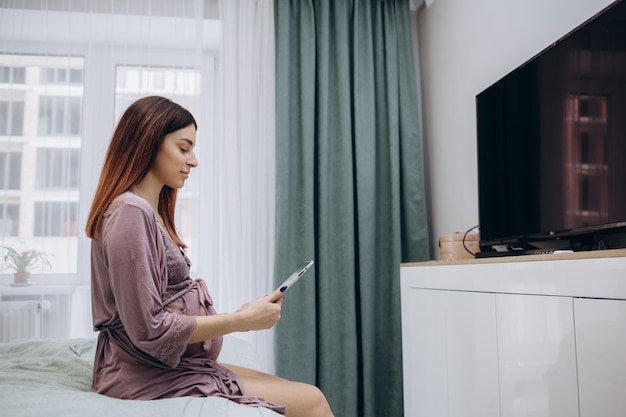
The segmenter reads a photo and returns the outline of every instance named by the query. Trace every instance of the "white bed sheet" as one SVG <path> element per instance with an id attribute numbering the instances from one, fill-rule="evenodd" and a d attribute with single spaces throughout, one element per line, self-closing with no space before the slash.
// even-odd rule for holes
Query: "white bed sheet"
<path id="1" fill-rule="evenodd" d="M 95 339 L 36 339 L 0 343 L 0 415 L 10 417 L 83 417 L 87 416 L 110 417 L 130 416 L 135 417 L 187 417 L 196 416 L 219 417 L 273 417 L 281 415 L 265 408 L 243 406 L 223 398 L 213 397 L 190 397 L 145 401 L 116 399 L 90 392 Z M 257 358 L 247 341 L 228 335 L 225 339 L 220 361 L 255 368 L 258 364 Z"/>

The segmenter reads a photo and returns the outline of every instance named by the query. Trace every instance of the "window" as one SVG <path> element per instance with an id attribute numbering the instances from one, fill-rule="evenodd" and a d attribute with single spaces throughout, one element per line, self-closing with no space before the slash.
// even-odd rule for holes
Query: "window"
<path id="1" fill-rule="evenodd" d="M 67 135 L 76 136 L 80 135 L 80 121 L 81 97 L 55 96 L 41 96 L 39 106 L 39 135 L 46 136 L 50 136 Z"/>
<path id="2" fill-rule="evenodd" d="M 78 189 L 79 183 L 79 170 L 80 150 L 69 148 L 39 148 L 37 151 L 36 180 L 35 189 Z"/>
<path id="3" fill-rule="evenodd" d="M 34 235 L 37 237 L 54 237 L 77 236 L 77 202 L 35 202 L 35 224 Z"/>
<path id="4" fill-rule="evenodd" d="M 0 235 L 5 236 L 18 236 L 19 216 L 19 205 L 17 204 L 5 203 L 0 205 Z"/>
<path id="5" fill-rule="evenodd" d="M 21 152 L 0 152 L 0 190 L 19 190 L 21 181 L 21 162 L 22 156 Z"/>
<path id="6" fill-rule="evenodd" d="M 25 67 L 0 66 L 0 83 L 4 83 L 23 84 L 25 83 Z"/>
<path id="7" fill-rule="evenodd" d="M 0 245 L 14 247 L 19 250 L 34 249 L 51 254 L 52 267 L 36 273 L 53 275 L 44 279 L 49 283 L 85 283 L 89 281 L 89 240 L 83 231 L 106 150 L 116 123 L 129 104 L 142 96 L 159 95 L 168 97 L 190 110 L 198 120 L 204 121 L 214 116 L 218 103 L 212 102 L 216 91 L 216 68 L 211 51 L 193 43 L 176 41 L 179 34 L 187 40 L 187 26 L 191 20 L 165 17 L 173 23 L 155 31 L 150 28 L 151 18 L 141 14 L 92 13 L 88 17 L 93 24 L 84 33 L 76 26 L 63 35 L 65 24 L 78 16 L 72 12 L 48 13 L 45 18 L 59 29 L 52 44 L 37 32 L 39 10 L 17 9 L 23 26 L 14 35 L 19 39 L 3 39 L 4 48 L 0 54 L 0 231 Z M 178 194 L 177 225 L 184 240 L 194 251 L 199 250 L 199 188 L 205 178 L 194 174 Z M 113 37 L 99 30 L 113 21 L 129 22 L 133 29 L 128 38 L 120 35 Z M 202 124 L 204 134 L 215 128 L 213 124 Z M 5 281 L 7 271 L 0 271 Z M 194 16 L 195 23 L 203 20 Z M 201 266 L 199 260 L 192 268 Z"/>
<path id="8" fill-rule="evenodd" d="M 51 254 L 53 268 L 37 273 L 56 274 L 72 274 L 77 272 L 78 230 L 78 219 L 80 196 L 80 168 L 82 136 L 83 70 L 85 58 L 73 56 L 22 54 L 0 54 L 0 164 L 0 228 L 3 232 L 0 245 L 13 247 L 17 250 L 34 249 Z"/>
<path id="9" fill-rule="evenodd" d="M 0 101 L 0 136 L 22 136 L 23 132 L 24 106 L 24 102 L 16 101 Z"/>
<path id="10" fill-rule="evenodd" d="M 78 69 L 66 68 L 44 68 L 41 73 L 41 84 L 78 84 L 78 85 L 82 84 L 82 70 Z"/>
<path id="11" fill-rule="evenodd" d="M 151 94 L 168 96 L 193 113 L 197 110 L 200 94 L 200 72 L 194 69 L 174 68 L 154 67 L 118 66 L 116 72 L 116 120 L 118 120 L 127 107 L 138 98 Z"/>
<path id="12" fill-rule="evenodd" d="M 214 120 L 219 113 L 218 67 L 214 58 L 219 46 L 220 22 L 202 12 L 204 1 L 164 2 L 137 0 L 120 5 L 109 2 L 47 2 L 37 5 L 14 2 L 0 7 L 5 21 L 17 23 L 2 26 L 0 40 L 0 244 L 18 250 L 35 249 L 49 254 L 52 268 L 36 269 L 32 278 L 35 293 L 39 286 L 72 286 L 71 307 L 71 321 L 59 316 L 47 321 L 52 325 L 50 335 L 69 334 L 80 337 L 93 337 L 89 310 L 90 244 L 84 229 L 104 157 L 116 123 L 127 106 L 138 98 L 149 95 L 160 95 L 168 97 L 192 111 L 200 123 L 199 137 L 217 138 L 219 126 Z M 201 163 L 177 197 L 176 223 L 194 261 L 191 272 L 196 276 L 214 264 L 206 253 L 213 234 L 199 232 L 211 226 L 213 217 L 200 208 L 199 200 L 211 200 L 207 193 L 199 193 L 212 179 L 206 172 L 213 165 Z M 10 270 L 0 270 L 0 283 L 5 284 L 13 281 Z M 210 149 L 215 142 L 199 140 L 205 150 Z M 218 1 L 211 0 L 211 10 L 216 11 Z M 166 11 L 154 6 L 167 3 Z M 209 160 L 198 154 L 199 160 Z"/>

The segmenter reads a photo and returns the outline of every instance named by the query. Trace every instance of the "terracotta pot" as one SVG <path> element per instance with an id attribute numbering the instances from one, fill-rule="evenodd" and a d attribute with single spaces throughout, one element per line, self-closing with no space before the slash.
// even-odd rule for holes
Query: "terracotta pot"
<path id="1" fill-rule="evenodd" d="M 14 274 L 14 282 L 17 284 L 27 284 L 30 273 L 28 272 L 17 272 L 15 273 Z"/>

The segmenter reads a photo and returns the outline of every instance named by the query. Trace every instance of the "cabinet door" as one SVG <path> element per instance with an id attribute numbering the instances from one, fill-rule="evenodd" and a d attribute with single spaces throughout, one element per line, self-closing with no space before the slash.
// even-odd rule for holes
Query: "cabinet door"
<path id="1" fill-rule="evenodd" d="M 577 347 L 580 403 L 580 417 L 623 417 L 626 413 L 626 301 L 620 300 L 586 299 L 575 299 L 576 343 Z"/>
<path id="2" fill-rule="evenodd" d="M 403 341 L 405 415 L 413 417 L 494 417 L 499 416 L 498 382 L 495 307 L 495 298 L 494 294 L 434 290 L 408 289 L 403 294 Z"/>
<path id="3" fill-rule="evenodd" d="M 412 289 L 402 291 L 402 318 L 404 401 L 405 416 L 420 417 L 448 417 L 447 396 L 447 369 L 446 362 L 444 309 L 445 301 L 445 292 L 439 291 Z"/>
<path id="4" fill-rule="evenodd" d="M 498 380 L 498 354 L 497 348 L 495 298 L 495 294 L 452 291 L 446 291 L 446 347 L 448 362 L 449 417 L 483 417 L 500 416 Z"/>
<path id="5" fill-rule="evenodd" d="M 568 297 L 555 297 L 505 294 L 498 294 L 496 298 L 497 308 L 497 321 L 501 399 L 501 417 L 523 417 L 578 416 L 578 398 L 576 372 L 576 355 L 574 337 L 574 317 L 572 299 Z"/>

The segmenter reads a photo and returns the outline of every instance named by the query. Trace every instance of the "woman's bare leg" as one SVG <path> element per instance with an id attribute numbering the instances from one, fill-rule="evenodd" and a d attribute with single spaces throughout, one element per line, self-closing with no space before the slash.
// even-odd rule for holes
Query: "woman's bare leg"
<path id="1" fill-rule="evenodd" d="M 312 385 L 288 380 L 272 375 L 251 369 L 229 364 L 222 364 L 238 375 L 243 384 L 244 395 L 261 397 L 270 402 L 286 407 L 288 417 L 332 417 L 333 414 L 323 393 L 316 387 Z"/>

